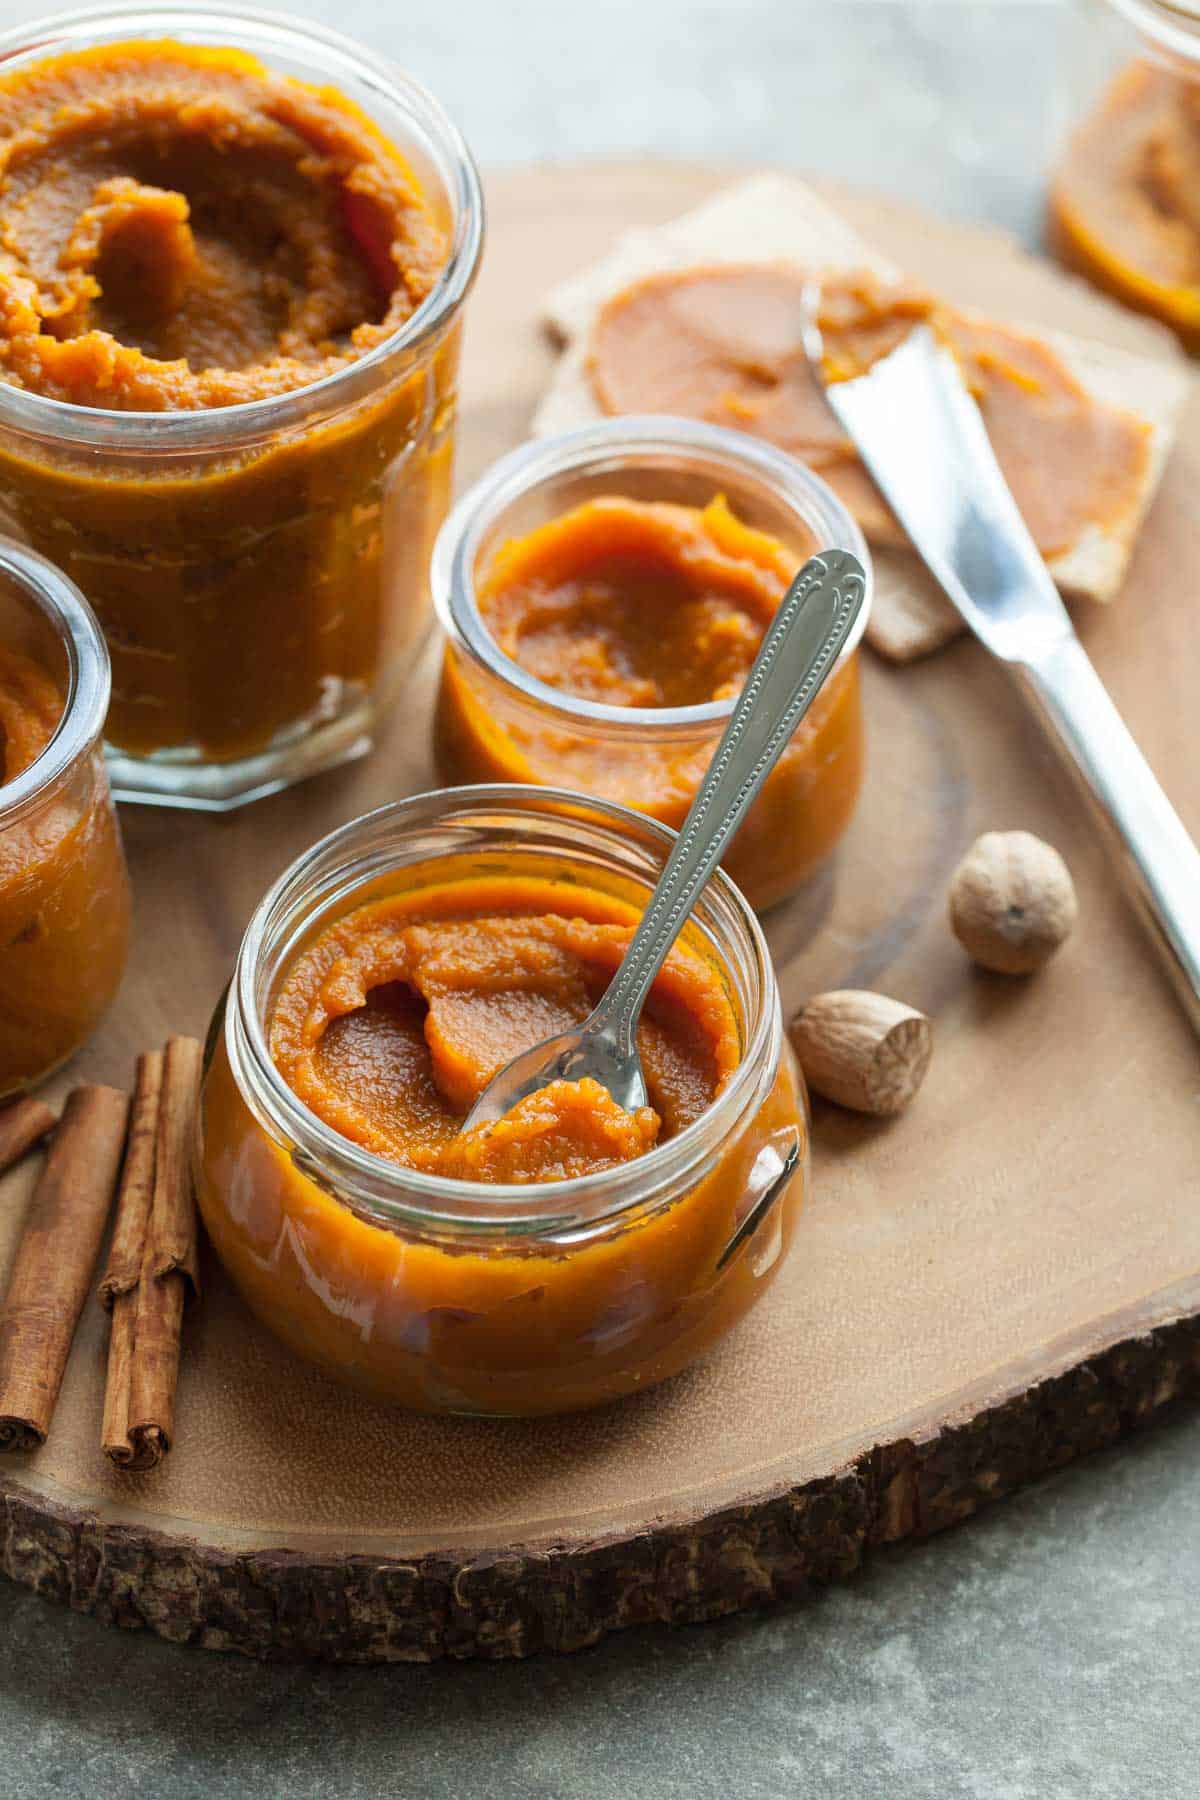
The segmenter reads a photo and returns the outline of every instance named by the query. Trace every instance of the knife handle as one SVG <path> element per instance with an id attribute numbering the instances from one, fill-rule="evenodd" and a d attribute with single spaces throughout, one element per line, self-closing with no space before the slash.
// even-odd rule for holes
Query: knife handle
<path id="1" fill-rule="evenodd" d="M 1011 667 L 1083 785 L 1116 848 L 1130 894 L 1158 950 L 1195 1029 L 1200 1035 L 1200 853 L 1146 762 L 1073 630 L 1029 660 Z"/>

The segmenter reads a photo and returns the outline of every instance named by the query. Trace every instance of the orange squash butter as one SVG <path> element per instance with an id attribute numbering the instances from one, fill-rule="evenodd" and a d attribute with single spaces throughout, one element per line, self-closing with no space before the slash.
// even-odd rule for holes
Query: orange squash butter
<path id="1" fill-rule="evenodd" d="M 101 412 L 198 413 L 277 398 L 349 369 L 403 326 L 432 291 L 449 253 L 444 225 L 404 161 L 371 120 L 342 95 L 273 73 L 246 54 L 161 40 L 115 44 L 41 59 L 0 77 L 0 381 L 38 396 Z M 426 560 L 447 499 L 458 331 L 452 327 L 425 364 L 342 410 L 222 448 L 157 456 L 67 450 L 6 433 L 0 441 L 0 491 L 11 528 L 69 573 L 95 606 L 114 665 L 108 740 L 133 754 L 183 750 L 220 763 L 264 750 L 283 729 L 319 723 L 337 690 L 369 691 L 425 623 Z"/>
<path id="2" fill-rule="evenodd" d="M 56 680 L 30 657 L 0 645 L 0 1097 L 21 1090 L 43 1077 L 82 1042 L 112 999 L 124 967 L 131 913 L 126 871 L 114 813 L 103 778 L 87 764 L 64 777 L 52 795 L 5 823 L 5 787 L 35 764 L 58 728 L 65 698 Z"/>
<path id="3" fill-rule="evenodd" d="M 1157 316 L 1175 329 L 1190 350 L 1200 352 L 1200 82 L 1144 61 L 1125 67 L 1071 138 L 1051 185 L 1049 213 L 1051 243 L 1062 259 L 1128 305 Z"/>
<path id="4" fill-rule="evenodd" d="M 216 1250 L 254 1309 L 299 1353 L 358 1385 L 420 1409 L 527 1414 L 592 1404 L 658 1380 L 691 1362 L 748 1309 L 773 1272 L 743 1254 L 720 1266 L 754 1186 L 756 1161 L 768 1141 L 802 1142 L 805 1125 L 795 1075 L 786 1055 L 765 1098 L 726 1140 L 690 1190 L 663 1207 L 637 1207 L 621 1224 L 453 1243 L 371 1222 L 313 1180 L 255 1121 L 233 1079 L 221 1033 L 205 1086 L 199 1195 Z M 335 1132 L 398 1166 L 479 1183 L 481 1222 L 496 1181 L 538 1185 L 617 1168 L 685 1130 L 720 1094 L 742 1059 L 742 1020 L 721 968 L 699 934 L 686 929 L 656 981 L 638 1035 L 651 1103 L 629 1115 L 594 1083 L 557 1083 L 488 1127 L 464 1133 L 463 1116 L 487 1079 L 512 1053 L 583 1017 L 617 965 L 639 913 L 631 901 L 573 879 L 464 870 L 456 879 L 418 884 L 361 905 L 319 929 L 281 974 L 266 1025 L 272 1060 L 300 1100 Z M 780 1201 L 778 1254 L 786 1250 L 803 1190 L 803 1162 Z"/>
<path id="5" fill-rule="evenodd" d="M 437 768 L 446 782 L 517 781 L 564 786 L 624 803 L 678 829 L 716 745 L 720 727 L 700 728 L 684 737 L 654 735 L 654 719 L 641 716 L 635 742 L 594 727 L 571 729 L 569 697 L 652 711 L 727 699 L 740 689 L 779 601 L 813 544 L 785 544 L 739 520 L 720 495 L 703 508 L 612 495 L 587 501 L 499 548 L 481 575 L 476 594 L 482 621 L 506 659 L 563 695 L 568 718 L 517 711 L 449 648 L 445 658 L 435 728 Z M 724 867 L 756 907 L 769 907 L 799 887 L 828 856 L 849 822 L 862 780 L 863 732 L 857 658 L 852 656 L 831 677 L 770 777 L 724 859 Z"/>
<path id="6" fill-rule="evenodd" d="M 597 403 L 606 413 L 661 412 L 694 417 L 763 437 L 815 469 L 840 497 L 873 543 L 904 544 L 904 533 L 846 437 L 810 368 L 801 338 L 806 273 L 790 264 L 739 264 L 689 268 L 648 276 L 610 298 L 597 317 L 590 345 L 590 378 Z M 1066 550 L 1095 526 L 1118 525 L 1140 501 L 1152 448 L 1147 423 L 1090 395 L 1051 346 L 1022 330 L 948 307 L 909 283 L 884 282 L 870 272 L 848 272 L 823 280 L 821 318 L 830 375 L 857 373 L 900 341 L 916 320 L 931 317 L 954 352 L 983 416 L 994 450 L 1033 537 L 1045 557 Z"/>
<path id="7" fill-rule="evenodd" d="M 327 927 L 286 973 L 273 1007 L 269 1044 L 278 1069 L 302 1101 L 343 1136 L 410 1168 L 468 1179 L 538 1182 L 588 1174 L 634 1157 L 693 1122 L 720 1092 L 740 1059 L 738 1028 L 731 1002 L 713 965 L 680 947 L 673 948 L 652 992 L 638 1037 L 651 1105 L 626 1115 L 597 1084 L 556 1083 L 495 1125 L 463 1134 L 461 1121 L 491 1077 L 518 1052 L 582 1022 L 609 983 L 633 932 L 627 911 L 595 894 L 571 898 L 583 913 L 558 911 L 571 891 L 512 878 L 418 890 L 358 908 Z"/>

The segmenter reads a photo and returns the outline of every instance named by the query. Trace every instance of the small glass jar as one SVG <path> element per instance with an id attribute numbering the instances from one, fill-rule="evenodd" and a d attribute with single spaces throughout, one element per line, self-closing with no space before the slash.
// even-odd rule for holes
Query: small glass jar
<path id="1" fill-rule="evenodd" d="M 768 908 L 795 892 L 828 857 L 850 822 L 859 791 L 865 753 L 857 651 L 870 607 L 870 561 L 860 530 L 828 487 L 795 459 L 746 435 L 697 422 L 657 416 L 617 418 L 562 437 L 528 443 L 498 463 L 455 507 L 436 543 L 432 576 L 435 606 L 447 640 L 435 722 L 435 765 L 446 784 L 503 780 L 567 786 L 637 809 L 677 829 L 681 825 L 731 710 L 731 699 L 671 708 L 638 708 L 595 702 L 566 693 L 531 676 L 499 648 L 481 619 L 475 588 L 498 547 L 587 501 L 609 495 L 702 507 L 721 493 L 738 519 L 794 549 L 797 569 L 817 547 L 851 549 L 868 571 L 868 597 L 853 633 L 824 688 L 753 806 L 723 863 L 757 910 Z"/>
<path id="2" fill-rule="evenodd" d="M 223 811 L 368 750 L 376 722 L 393 699 L 431 622 L 427 563 L 450 497 L 462 310 L 483 241 L 479 180 L 462 137 L 430 96 L 378 54 L 282 14 L 165 7 L 92 10 L 26 26 L 0 39 L 0 75 L 7 77 L 44 59 L 137 41 L 240 51 L 271 72 L 338 93 L 384 133 L 410 166 L 446 235 L 449 256 L 428 296 L 404 325 L 379 345 L 310 385 L 272 397 L 196 411 L 120 412 L 73 404 L 0 382 L 0 522 L 63 568 L 91 600 L 105 633 L 114 668 L 107 734 L 117 797 Z"/>
<path id="3" fill-rule="evenodd" d="M 129 938 L 130 890 L 118 827 L 99 745 L 109 694 L 109 662 L 97 621 L 78 591 L 57 569 L 25 548 L 0 539 L 0 683 L 4 680 L 3 654 L 12 652 L 49 677 L 64 699 L 60 722 L 41 753 L 11 780 L 5 781 L 0 753 L 0 1096 L 8 1096 L 39 1081 L 81 1045 L 113 998 L 124 969 Z"/>
<path id="4" fill-rule="evenodd" d="M 513 1416 L 576 1409 L 649 1387 L 699 1357 L 759 1300 L 788 1248 L 808 1177 L 808 1138 L 803 1093 L 783 1031 L 778 991 L 762 931 L 737 890 L 720 874 L 710 882 L 686 930 L 688 941 L 718 967 L 734 1005 L 742 1041 L 742 1060 L 713 1104 L 685 1130 L 632 1162 L 571 1180 L 531 1186 L 488 1185 L 418 1173 L 368 1152 L 319 1120 L 289 1089 L 269 1056 L 266 1025 L 282 972 L 315 932 L 367 899 L 434 881 L 551 874 L 642 904 L 669 849 L 671 833 L 625 809 L 549 790 L 496 786 L 427 794 L 380 809 L 330 835 L 292 865 L 261 903 L 246 930 L 229 990 L 210 1033 L 201 1110 L 197 1194 L 213 1246 L 252 1309 L 298 1354 L 366 1390 L 423 1411 Z"/>
<path id="5" fill-rule="evenodd" d="M 1052 172 L 1049 197 L 1049 238 L 1059 258 L 1128 305 L 1166 321 L 1192 351 L 1200 351 L 1200 0 L 1078 0 L 1063 57 L 1062 104 L 1070 123 Z"/>

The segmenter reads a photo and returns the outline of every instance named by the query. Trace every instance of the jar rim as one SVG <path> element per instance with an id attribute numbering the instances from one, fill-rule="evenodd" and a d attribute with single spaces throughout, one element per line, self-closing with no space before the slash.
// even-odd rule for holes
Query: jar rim
<path id="1" fill-rule="evenodd" d="M 672 1197 L 683 1179 L 698 1179 L 720 1142 L 742 1117 L 782 1036 L 780 1004 L 773 966 L 759 920 L 737 888 L 720 869 L 711 877 L 696 913 L 707 906 L 738 942 L 714 946 L 727 963 L 738 950 L 749 967 L 755 1007 L 747 1022 L 742 1057 L 727 1085 L 708 1108 L 682 1132 L 630 1162 L 560 1182 L 541 1184 L 490 1184 L 423 1173 L 382 1157 L 342 1136 L 308 1108 L 286 1083 L 270 1055 L 262 1013 L 262 961 L 273 949 L 285 955 L 295 939 L 276 940 L 322 860 L 330 860 L 341 885 L 328 888 L 321 906 L 332 908 L 385 869 L 369 870 L 360 858 L 337 862 L 369 835 L 410 825 L 418 830 L 453 818 L 528 825 L 530 813 L 566 819 L 616 853 L 632 854 L 639 838 L 666 857 L 676 832 L 624 806 L 564 789 L 498 783 L 425 792 L 386 804 L 332 831 L 291 863 L 262 898 L 243 935 L 225 1009 L 225 1040 L 234 1079 L 265 1128 L 323 1171 L 331 1169 L 357 1186 L 353 1201 L 339 1192 L 335 1197 L 379 1223 L 468 1234 L 541 1235 L 612 1221 Z M 657 873 L 638 866 L 631 858 L 631 878 L 653 881 Z M 254 1091 L 247 1094 L 242 1048 L 249 1052 Z"/>
<path id="2" fill-rule="evenodd" d="M 97 618 L 77 586 L 50 560 L 8 538 L 0 536 L 0 576 L 8 576 L 55 629 L 67 658 L 67 689 L 59 722 L 49 741 L 32 763 L 9 783 L 0 783 L 0 830 L 27 813 L 62 776 L 99 741 L 107 713 L 111 684 L 111 667 L 107 649 Z"/>
<path id="3" fill-rule="evenodd" d="M 679 468 L 670 458 L 724 463 L 732 475 L 767 485 L 817 539 L 817 547 L 852 551 L 866 572 L 866 595 L 858 619 L 833 668 L 841 667 L 857 650 L 868 622 L 873 594 L 873 566 L 861 531 L 843 503 L 817 474 L 782 450 L 742 432 L 680 417 L 646 414 L 608 419 L 568 433 L 528 441 L 497 462 L 454 506 L 437 535 L 431 562 L 431 588 L 439 622 L 455 649 L 464 650 L 494 678 L 565 722 L 587 721 L 636 736 L 649 732 L 685 735 L 724 722 L 732 711 L 733 697 L 674 707 L 630 707 L 586 699 L 540 681 L 504 653 L 484 624 L 476 598 L 475 567 L 484 536 L 516 501 L 563 474 L 620 473 L 621 468 Z"/>
<path id="4" fill-rule="evenodd" d="M 1186 61 L 1200 61 L 1200 0 L 1108 0 L 1108 4 L 1156 47 Z"/>
<path id="5" fill-rule="evenodd" d="M 248 48 L 265 56 L 270 49 L 319 52 L 318 71 L 335 86 L 339 71 L 362 82 L 406 114 L 437 161 L 454 217 L 449 254 L 429 294 L 408 320 L 367 352 L 315 381 L 282 393 L 221 407 L 193 410 L 115 411 L 59 400 L 0 381 L 0 424 L 30 435 L 82 448 L 164 455 L 216 448 L 244 448 L 292 426 L 314 423 L 361 401 L 392 376 L 394 364 L 417 356 L 445 327 L 468 294 L 479 266 L 484 230 L 484 204 L 478 171 L 462 134 L 432 93 L 390 61 L 337 31 L 283 11 L 255 8 L 240 10 L 182 0 L 147 5 L 144 0 L 126 0 L 116 5 L 89 5 L 0 33 L 0 76 L 18 59 L 30 64 L 94 45 L 143 38 Z"/>

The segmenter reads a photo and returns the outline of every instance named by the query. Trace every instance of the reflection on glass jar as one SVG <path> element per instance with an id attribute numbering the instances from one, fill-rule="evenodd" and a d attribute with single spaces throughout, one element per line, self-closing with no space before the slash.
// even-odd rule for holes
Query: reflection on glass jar
<path id="1" fill-rule="evenodd" d="M 109 692 L 109 664 L 96 620 L 78 592 L 56 569 L 23 548 L 0 539 L 0 1097 L 34 1084 L 70 1055 L 92 1031 L 117 989 L 124 967 L 129 936 L 130 894 L 123 852 L 99 744 Z"/>
<path id="2" fill-rule="evenodd" d="M 0 40 L 0 115 L 25 127 L 5 169 L 7 187 L 48 206 L 63 87 L 87 95 L 82 172 L 67 163 L 67 197 L 88 200 L 40 304 L 54 320 L 9 318 L 0 384 L 0 512 L 9 530 L 54 560 L 82 589 L 100 617 L 114 668 L 107 735 L 118 796 L 222 809 L 363 751 L 429 627 L 428 558 L 449 500 L 462 308 L 478 262 L 482 225 L 479 183 L 460 135 L 420 87 L 335 35 L 280 19 L 168 9 L 81 14 Z M 130 299 L 121 245 L 134 260 L 139 233 L 152 233 L 148 264 L 167 299 Z M 87 133 L 96 136 L 98 167 L 122 172 L 96 186 Z M 208 306 L 188 294 L 201 275 L 215 289 Z"/>
<path id="3" fill-rule="evenodd" d="M 1061 259 L 1132 307 L 1156 315 L 1174 328 L 1192 351 L 1200 350 L 1200 6 L 1193 0 L 1089 0 L 1080 6 L 1064 64 L 1071 128 L 1052 175 L 1049 205 L 1050 240 Z"/>
<path id="4" fill-rule="evenodd" d="M 750 575 L 776 577 L 776 559 L 793 573 L 817 547 L 847 547 L 870 567 L 861 533 L 824 482 L 782 452 L 735 432 L 688 421 L 657 417 L 614 420 L 559 439 L 529 444 L 502 461 L 457 505 L 439 537 L 433 564 L 434 599 L 447 640 L 435 728 L 438 775 L 448 783 L 503 780 L 567 786 L 635 808 L 676 828 L 681 824 L 728 716 L 730 684 L 717 668 L 709 700 L 686 694 L 687 704 L 630 703 L 630 689 L 615 702 L 553 684 L 502 650 L 480 609 L 499 562 L 534 553 L 550 527 L 558 540 L 547 559 L 581 558 L 568 572 L 595 615 L 597 566 L 562 540 L 588 532 L 606 555 L 623 524 L 598 512 L 625 503 L 642 519 L 670 508 L 670 533 L 696 536 L 665 576 L 663 548 L 640 542 L 645 601 L 624 595 L 630 614 L 662 606 L 663 641 L 653 648 L 660 665 L 695 656 L 705 621 L 680 634 L 678 655 L 669 640 L 669 583 L 719 564 L 727 580 L 745 590 Z M 857 646 L 868 613 L 865 606 L 854 637 L 743 825 L 723 865 L 759 910 L 794 892 L 832 852 L 852 816 L 861 780 L 864 751 Z M 711 635 L 727 646 L 736 631 L 746 667 L 786 580 L 780 576 L 766 611 L 735 607 L 719 615 Z M 548 585 L 535 569 L 530 586 L 540 607 Z M 562 610 L 553 655 L 564 663 Z M 725 503 L 713 528 L 711 504 L 719 495 Z M 637 626 L 652 641 L 657 626 Z"/>
<path id="5" fill-rule="evenodd" d="M 433 1002 L 391 980 L 400 915 L 434 920 L 444 934 L 487 903 L 483 939 L 499 935 L 491 909 L 524 923 L 561 967 L 556 932 L 598 934 L 615 956 L 661 866 L 669 838 L 662 828 L 621 808 L 550 790 L 496 786 L 427 795 L 384 808 L 334 833 L 291 867 L 254 914 L 211 1036 L 201 1111 L 199 1201 L 215 1250 L 252 1308 L 298 1354 L 362 1388 L 420 1410 L 505 1415 L 557 1412 L 595 1404 L 653 1385 L 700 1357 L 759 1300 L 787 1253 L 808 1177 L 804 1096 L 782 1030 L 778 991 L 761 931 L 741 896 L 722 876 L 712 880 L 679 942 L 676 974 L 648 1010 L 668 1063 L 686 976 L 728 1020 L 734 1054 L 709 1103 L 673 1130 L 660 1094 L 661 1136 L 651 1149 L 568 1179 L 467 1180 L 437 1172 L 430 1145 L 404 1150 L 423 1170 L 367 1147 L 363 1105 L 392 1130 L 396 1101 L 424 1108 L 425 1131 L 444 1099 L 419 1099 L 461 1024 L 464 993 L 440 953 Z M 296 1016 L 326 1084 L 350 1033 L 360 1050 L 336 1092 L 302 1102 L 286 1052 L 286 1012 L 307 957 L 335 995 L 336 1027 L 313 1027 L 310 997 Z M 465 998 L 484 1000 L 505 1028 L 530 994 L 508 947 Z M 424 1024 L 404 1048 L 405 1092 L 398 1093 L 395 1057 L 366 1054 L 415 1009 Z M 352 973 L 357 944 L 368 940 L 370 974 Z M 455 1005 L 437 1010 L 449 982 Z M 676 1060 L 663 1085 L 682 1082 Z"/>

